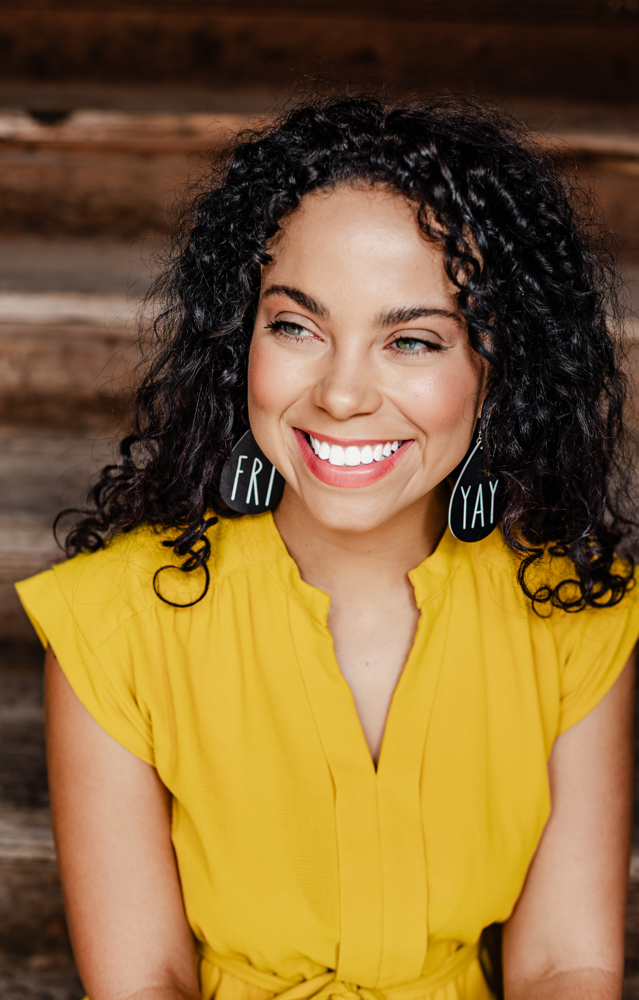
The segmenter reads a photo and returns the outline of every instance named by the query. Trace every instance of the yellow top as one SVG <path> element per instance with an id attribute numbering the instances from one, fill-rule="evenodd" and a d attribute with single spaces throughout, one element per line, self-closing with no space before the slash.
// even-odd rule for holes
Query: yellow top
<path id="1" fill-rule="evenodd" d="M 482 927 L 509 917 L 549 813 L 547 759 L 556 736 L 584 716 L 610 688 L 630 654 L 639 632 L 639 601 L 634 590 L 617 608 L 539 618 L 526 605 L 515 580 L 515 564 L 497 532 L 480 544 L 463 544 L 446 532 L 435 552 L 410 573 L 421 617 L 410 655 L 392 701 L 377 771 L 372 762 L 347 683 L 339 671 L 327 625 L 328 595 L 304 583 L 269 514 L 222 522 L 212 529 L 211 586 L 204 600 L 190 609 L 176 609 L 159 600 L 152 588 L 153 571 L 170 560 L 158 534 L 146 528 L 118 538 L 101 551 L 77 557 L 18 585 L 19 594 L 43 643 L 50 642 L 75 692 L 99 724 L 129 750 L 154 766 L 173 797 L 172 834 L 188 919 L 198 946 L 204 1000 L 259 1000 L 277 992 L 295 1000 L 311 997 L 483 1000 L 489 996 L 475 953 Z M 159 577 L 164 596 L 182 603 L 201 592 L 201 582 L 170 570 Z"/>

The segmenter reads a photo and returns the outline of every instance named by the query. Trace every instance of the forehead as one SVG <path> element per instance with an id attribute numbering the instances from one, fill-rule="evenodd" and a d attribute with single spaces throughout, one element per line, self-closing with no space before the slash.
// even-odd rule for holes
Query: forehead
<path id="1" fill-rule="evenodd" d="M 279 231 L 272 241 L 271 248 L 275 251 L 281 250 L 291 239 L 300 242 L 306 239 L 330 238 L 333 233 L 342 235 L 349 231 L 353 239 L 362 231 L 371 236 L 376 230 L 394 234 L 395 239 L 407 240 L 418 245 L 424 241 L 417 224 L 416 207 L 397 192 L 384 188 L 361 184 L 342 184 L 332 188 L 321 189 L 305 196 L 296 210 L 283 220 Z"/>
<path id="2" fill-rule="evenodd" d="M 263 282 L 293 283 L 321 299 L 331 291 L 369 296 L 379 305 L 380 296 L 389 305 L 396 305 L 398 300 L 409 302 L 416 298 L 421 301 L 426 291 L 449 304 L 455 291 L 444 270 L 442 245 L 425 238 L 418 224 L 416 207 L 398 193 L 380 188 L 342 185 L 337 188 L 315 192 L 305 197 L 297 210 L 283 220 L 280 230 L 269 247 L 273 262 L 263 269 Z"/>

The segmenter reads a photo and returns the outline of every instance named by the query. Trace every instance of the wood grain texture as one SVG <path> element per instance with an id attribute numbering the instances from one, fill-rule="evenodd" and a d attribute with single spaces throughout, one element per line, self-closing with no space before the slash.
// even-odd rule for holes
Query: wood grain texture
<path id="1" fill-rule="evenodd" d="M 4 6 L 0 31 L 0 79 L 7 81 L 165 83 L 199 85 L 229 90 L 257 86 L 277 93 L 305 86 L 319 71 L 346 82 L 381 82 L 432 89 L 443 87 L 486 94 L 521 94 L 588 100 L 628 101 L 639 95 L 639 13 L 634 0 L 612 0 L 600 3 L 570 4 L 502 4 L 491 13 L 488 4 L 440 5 L 435 9 L 421 3 L 342 4 L 335 0 L 315 4 L 288 1 L 281 6 L 266 4 L 211 6 L 164 4 L 157 8 L 148 4 L 90 5 Z"/>

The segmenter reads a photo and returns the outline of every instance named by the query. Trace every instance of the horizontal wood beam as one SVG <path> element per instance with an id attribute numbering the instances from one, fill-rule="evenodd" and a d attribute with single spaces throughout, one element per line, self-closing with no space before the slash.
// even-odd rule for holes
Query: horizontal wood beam
<path id="1" fill-rule="evenodd" d="M 88 109 L 70 112 L 60 111 L 36 111 L 32 113 L 16 110 L 0 111 L 0 150 L 33 148 L 74 152 L 86 151 L 151 155 L 155 156 L 170 155 L 208 154 L 219 149 L 241 129 L 260 123 L 263 119 L 243 113 L 196 113 L 192 114 L 132 113 Z M 559 135 L 545 135 L 540 132 L 539 139 L 560 156 L 574 154 L 589 160 L 600 158 L 639 160 L 639 130 L 563 127 L 559 126 Z"/>
<path id="2" fill-rule="evenodd" d="M 204 153 L 221 145 L 248 122 L 246 114 L 164 114 L 160 113 L 132 114 L 113 111 L 79 110 L 66 115 L 62 112 L 37 112 L 33 114 L 17 111 L 0 112 L 0 149 L 37 147 L 41 149 L 75 151 L 88 150 L 118 153 L 165 155 Z"/>
<path id="3" fill-rule="evenodd" d="M 190 183 L 199 184 L 206 177 L 210 159 L 239 129 L 256 121 L 244 113 L 173 114 L 87 110 L 35 113 L 13 110 L 0 113 L 0 199 L 3 205 L 1 228 L 5 233 L 28 232 L 48 234 L 106 235 L 123 240 L 166 230 L 184 199 L 188 200 Z M 564 112 L 562 117 L 551 118 L 537 137 L 565 162 L 568 173 L 597 178 L 596 193 L 612 228 L 634 248 L 639 247 L 639 131 L 636 126 L 636 108 L 612 118 L 595 109 L 589 119 L 586 107 L 580 106 L 579 114 Z M 537 117 L 527 109 L 523 113 L 524 119 Z"/>
<path id="4" fill-rule="evenodd" d="M 262 88 L 272 94 L 300 90 L 320 75 L 350 83 L 390 83 L 400 86 L 512 95 L 538 95 L 576 100 L 630 101 L 639 97 L 639 0 L 592 0 L 582 3 L 505 3 L 491 8 L 489 0 L 432 6 L 415 0 L 327 1 L 310 5 L 304 0 L 258 4 L 253 0 L 203 6 L 176 0 L 157 5 L 144 2 L 87 4 L 86 0 L 68 0 L 68 7 L 42 0 L 29 0 L 18 8 L 0 5 L 0 82 L 154 84 L 225 89 Z"/>
<path id="5" fill-rule="evenodd" d="M 553 25 L 603 25 L 612 27 L 639 23 L 639 10 L 634 0 L 529 0 L 523 3 L 512 0 L 456 0 L 455 4 L 446 0 L 267 0 L 151 0 L 24 0 L 20 3 L 4 1 L 0 8 L 55 12 L 78 11 L 125 12 L 129 14 L 151 11 L 159 17 L 166 14 L 255 15 L 266 17 L 294 16 L 299 17 L 357 17 L 419 23 L 470 23 Z"/>

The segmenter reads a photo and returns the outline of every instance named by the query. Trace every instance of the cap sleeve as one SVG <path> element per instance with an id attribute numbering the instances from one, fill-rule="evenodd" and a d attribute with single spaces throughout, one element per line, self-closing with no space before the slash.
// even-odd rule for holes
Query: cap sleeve
<path id="1" fill-rule="evenodd" d="M 102 728 L 127 749 L 149 763 L 154 763 L 152 730 L 150 714 L 140 698 L 140 674 L 148 669 L 140 618 L 144 616 L 148 590 L 154 596 L 150 577 L 131 552 L 131 546 L 117 543 L 95 553 L 81 555 L 16 585 L 19 597 L 44 647 L 51 646 L 64 673 L 80 701 Z M 148 587 L 140 586 L 148 575 Z"/>
<path id="2" fill-rule="evenodd" d="M 561 695 L 559 732 L 565 731 L 585 716 L 595 707 L 617 680 L 631 654 L 639 636 L 639 587 L 635 586 L 618 605 L 611 608 L 588 609 L 574 614 L 560 613 L 553 627 L 559 650 L 561 677 Z"/>

